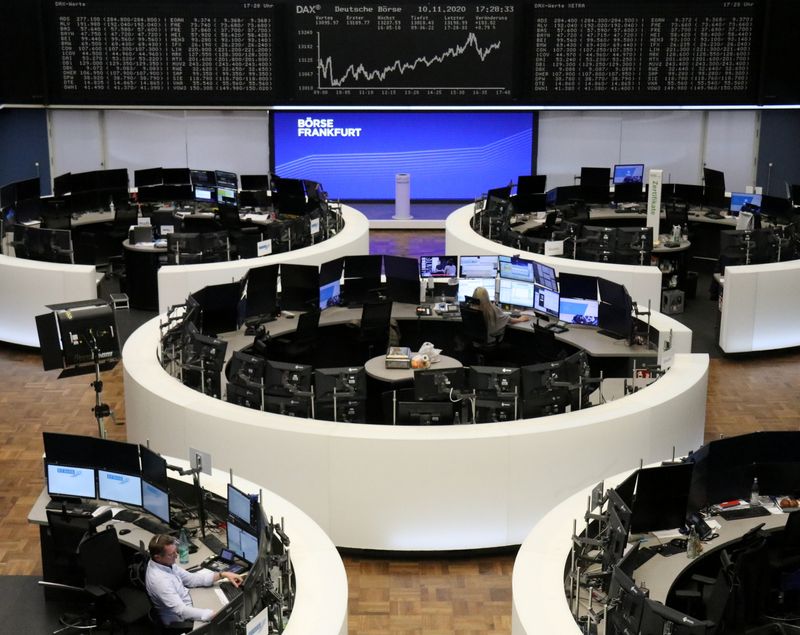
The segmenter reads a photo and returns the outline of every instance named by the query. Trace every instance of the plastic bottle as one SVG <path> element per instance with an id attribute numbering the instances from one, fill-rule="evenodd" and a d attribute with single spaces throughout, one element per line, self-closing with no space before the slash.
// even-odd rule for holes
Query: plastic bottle
<path id="1" fill-rule="evenodd" d="M 702 545 L 698 535 L 694 527 L 692 525 L 687 541 L 687 558 L 693 559 L 700 555 L 702 551 Z"/>
<path id="2" fill-rule="evenodd" d="M 750 503 L 751 506 L 758 506 L 761 504 L 760 500 L 758 480 L 757 477 L 753 479 L 753 481 L 751 490 Z"/>
<path id="3" fill-rule="evenodd" d="M 186 531 L 183 527 L 180 533 L 178 545 L 178 549 L 179 561 L 182 564 L 187 564 L 189 561 L 189 548 L 190 542 Z"/>

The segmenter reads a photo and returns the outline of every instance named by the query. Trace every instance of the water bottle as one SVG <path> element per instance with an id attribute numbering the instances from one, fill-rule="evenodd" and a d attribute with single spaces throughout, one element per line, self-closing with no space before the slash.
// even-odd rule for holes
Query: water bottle
<path id="1" fill-rule="evenodd" d="M 751 506 L 758 506 L 761 504 L 760 500 L 758 480 L 757 477 L 753 479 L 753 481 L 751 490 L 750 503 Z"/>
<path id="2" fill-rule="evenodd" d="M 185 529 L 182 528 L 180 533 L 178 545 L 178 549 L 179 561 L 182 564 L 187 564 L 189 561 L 189 548 L 190 542 Z"/>
<path id="3" fill-rule="evenodd" d="M 695 528 L 692 525 L 687 541 L 687 558 L 693 559 L 700 555 L 702 551 L 702 545 Z"/>

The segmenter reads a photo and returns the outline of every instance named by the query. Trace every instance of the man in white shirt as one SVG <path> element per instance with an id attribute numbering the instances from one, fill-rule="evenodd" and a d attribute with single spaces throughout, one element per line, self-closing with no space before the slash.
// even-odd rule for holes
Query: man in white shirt
<path id="1" fill-rule="evenodd" d="M 187 587 L 209 586 L 224 577 L 237 587 L 242 583 L 242 576 L 229 572 L 219 573 L 204 569 L 196 572 L 188 572 L 176 564 L 178 556 L 177 540 L 171 536 L 162 534 L 153 537 L 149 544 L 150 560 L 148 564 L 145 581 L 147 592 L 163 624 L 182 621 L 195 620 L 209 621 L 215 613 L 213 610 L 194 607 Z"/>

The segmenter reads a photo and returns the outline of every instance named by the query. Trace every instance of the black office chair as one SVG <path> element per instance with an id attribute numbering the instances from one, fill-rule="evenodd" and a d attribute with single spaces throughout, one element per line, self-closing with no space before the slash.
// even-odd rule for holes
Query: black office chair
<path id="1" fill-rule="evenodd" d="M 733 608 L 729 626 L 740 629 L 757 624 L 763 620 L 769 592 L 769 571 L 767 553 L 768 548 L 766 536 L 763 532 L 755 531 L 743 537 L 744 545 L 735 553 L 732 549 L 732 558 L 733 564 L 731 569 Z"/>
<path id="2" fill-rule="evenodd" d="M 83 573 L 79 565 L 78 556 L 78 547 L 84 537 L 90 530 L 91 517 L 79 516 L 65 513 L 60 510 L 46 510 L 48 526 L 47 533 L 51 542 L 53 558 L 50 562 L 51 570 L 57 579 L 45 582 L 59 583 L 82 586 L 84 582 Z"/>
<path id="3" fill-rule="evenodd" d="M 770 552 L 768 559 L 771 582 L 771 588 L 778 590 L 784 609 L 795 610 L 800 604 L 800 595 L 796 586 L 796 575 L 800 567 L 800 513 L 794 512 L 789 514 L 783 532 L 777 539 L 777 543 Z"/>
<path id="4" fill-rule="evenodd" d="M 461 303 L 460 309 L 462 324 L 462 331 L 467 341 L 466 355 L 470 363 L 485 364 L 489 359 L 493 358 L 498 348 L 498 342 L 489 340 L 488 329 L 482 312 L 478 308 L 473 308 L 466 303 Z"/>
<path id="5" fill-rule="evenodd" d="M 385 352 L 388 346 L 391 316 L 393 303 L 389 302 L 364 302 L 358 333 L 356 340 L 362 347 L 366 347 L 367 358 L 373 357 L 377 351 L 381 353 Z"/>
<path id="6" fill-rule="evenodd" d="M 269 355 L 271 359 L 300 363 L 313 363 L 313 354 L 318 342 L 320 311 L 307 311 L 299 316 L 296 331 L 289 336 L 277 338 L 270 340 L 269 349 Z"/>
<path id="7" fill-rule="evenodd" d="M 714 626 L 706 631 L 708 635 L 716 635 L 726 632 L 732 606 L 730 600 L 733 590 L 733 567 L 730 556 L 724 548 L 720 553 L 720 569 L 716 577 L 709 577 L 696 574 L 691 576 L 692 588 L 676 590 L 675 594 L 676 600 L 681 600 L 686 604 L 684 612 L 698 618 L 713 622 Z"/>

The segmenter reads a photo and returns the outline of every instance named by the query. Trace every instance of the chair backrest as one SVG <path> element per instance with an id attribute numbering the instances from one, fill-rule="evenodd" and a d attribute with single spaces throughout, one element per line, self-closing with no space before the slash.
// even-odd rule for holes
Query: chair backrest
<path id="1" fill-rule="evenodd" d="M 790 551 L 795 552 L 800 551 L 800 514 L 796 513 L 789 513 L 783 532 L 781 546 L 784 551 Z"/>
<path id="2" fill-rule="evenodd" d="M 317 310 L 312 310 L 304 313 L 299 316 L 294 341 L 297 342 L 306 342 L 315 340 L 317 338 L 321 313 Z"/>
<path id="3" fill-rule="evenodd" d="M 768 546 L 766 538 L 762 536 L 756 536 L 749 540 L 748 544 L 744 549 L 734 556 L 733 567 L 733 585 L 736 593 L 737 615 L 737 622 L 745 624 L 753 623 L 762 613 L 765 605 L 768 588 L 768 560 L 766 556 Z"/>
<path id="4" fill-rule="evenodd" d="M 78 547 L 79 561 L 84 570 L 87 585 L 99 585 L 116 591 L 129 583 L 129 572 L 116 531 L 112 526 L 105 530 L 86 537 Z"/>
<path id="5" fill-rule="evenodd" d="M 61 554 L 69 556 L 75 556 L 78 552 L 78 547 L 82 540 L 89 530 L 90 517 L 77 516 L 66 514 L 56 510 L 46 510 L 48 525 L 50 533 L 57 551 Z"/>
<path id="6" fill-rule="evenodd" d="M 362 340 L 379 340 L 388 339 L 389 333 L 389 326 L 392 310 L 393 302 L 380 302 L 376 303 L 364 303 L 362 310 L 360 326 L 360 336 Z"/>
<path id="7" fill-rule="evenodd" d="M 463 330 L 468 339 L 477 344 L 483 345 L 488 343 L 488 331 L 484 316 L 480 309 L 471 307 L 465 303 L 461 303 L 460 310 Z"/>

